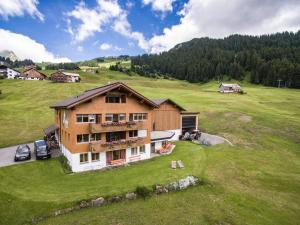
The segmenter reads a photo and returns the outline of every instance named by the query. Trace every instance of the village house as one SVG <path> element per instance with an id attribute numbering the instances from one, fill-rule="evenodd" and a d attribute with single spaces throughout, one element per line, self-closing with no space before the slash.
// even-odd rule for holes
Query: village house
<path id="1" fill-rule="evenodd" d="M 68 160 L 73 172 L 78 172 L 99 169 L 111 166 L 121 165 L 136 161 L 148 159 L 157 154 L 169 151 L 172 146 L 170 142 L 178 140 L 183 131 L 197 129 L 198 124 L 198 113 L 188 112 L 170 99 L 150 100 L 126 85 L 120 82 L 110 84 L 83 92 L 84 93 L 51 106 L 55 112 L 55 125 L 52 125 L 50 131 L 54 132 L 63 154 Z"/>
<path id="2" fill-rule="evenodd" d="M 19 77 L 20 76 L 20 72 L 16 71 L 17 70 L 12 69 L 5 65 L 0 65 L 0 76 L 1 76 L 8 79 L 15 79 Z"/>
<path id="3" fill-rule="evenodd" d="M 76 73 L 71 73 L 63 71 L 57 71 L 52 74 L 51 75 L 51 80 L 54 82 L 60 82 L 64 83 L 69 82 L 80 82 L 80 75 Z"/>
<path id="4" fill-rule="evenodd" d="M 240 85 L 236 84 L 227 84 L 221 83 L 219 87 L 219 92 L 223 93 L 227 93 L 240 92 L 241 90 L 241 89 Z"/>
<path id="5" fill-rule="evenodd" d="M 42 80 L 47 79 L 47 76 L 44 74 L 40 72 L 34 67 L 27 67 L 29 68 L 25 69 L 23 73 L 19 78 L 25 80 Z"/>

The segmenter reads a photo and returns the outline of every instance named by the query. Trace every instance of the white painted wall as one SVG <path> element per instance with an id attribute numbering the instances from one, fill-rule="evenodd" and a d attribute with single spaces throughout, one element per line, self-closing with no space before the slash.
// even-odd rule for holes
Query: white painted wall
<path id="1" fill-rule="evenodd" d="M 176 134 L 170 139 L 167 140 L 169 141 L 178 141 L 179 140 L 179 136 L 182 134 L 182 130 L 181 129 L 178 129 L 174 130 L 166 130 L 169 132 L 173 132 Z"/>
<path id="2" fill-rule="evenodd" d="M 100 155 L 100 160 L 98 161 L 92 162 L 91 157 L 91 152 L 88 152 L 88 162 L 84 163 L 80 163 L 80 153 L 77 153 L 73 154 L 63 145 L 61 145 L 61 150 L 63 154 L 68 160 L 70 165 L 73 172 L 80 172 L 94 170 L 101 169 L 105 167 L 106 167 L 106 154 L 105 152 L 101 152 Z"/>
<path id="3" fill-rule="evenodd" d="M 7 68 L 7 79 L 15 79 L 15 77 L 20 75 L 20 73 L 9 68 Z"/>
<path id="4" fill-rule="evenodd" d="M 145 153 L 140 153 L 140 147 L 138 147 L 138 151 L 137 153 L 139 154 L 135 155 L 131 155 L 131 148 L 127 148 L 126 151 L 126 162 L 133 162 L 130 159 L 130 157 L 135 156 L 140 156 L 140 160 L 145 160 L 150 158 L 151 156 L 151 149 L 150 144 L 145 144 Z"/>
<path id="5" fill-rule="evenodd" d="M 144 138 L 147 137 L 147 130 L 138 130 L 138 137 Z"/>
<path id="6" fill-rule="evenodd" d="M 91 157 L 91 152 L 88 152 L 88 162 L 80 164 L 80 153 L 77 153 L 73 154 L 63 145 L 61 145 L 61 149 L 62 153 L 68 160 L 70 165 L 73 172 L 81 172 L 101 169 L 107 167 L 106 162 L 106 153 L 101 151 L 100 156 L 100 160 L 95 162 L 92 162 Z M 140 156 L 140 160 L 145 160 L 150 158 L 151 154 L 150 144 L 146 144 L 145 147 L 145 153 L 140 153 L 140 150 L 138 146 L 138 155 Z M 130 160 L 131 154 L 131 148 L 127 148 L 126 151 L 126 162 L 133 162 Z"/>

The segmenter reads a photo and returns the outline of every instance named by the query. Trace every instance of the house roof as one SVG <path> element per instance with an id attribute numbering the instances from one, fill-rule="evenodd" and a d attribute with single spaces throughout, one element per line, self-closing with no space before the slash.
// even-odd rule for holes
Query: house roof
<path id="1" fill-rule="evenodd" d="M 67 76 L 74 76 L 79 77 L 80 75 L 76 73 L 63 72 L 62 70 L 62 73 Z"/>
<path id="2" fill-rule="evenodd" d="M 175 134 L 175 132 L 165 131 L 152 131 L 151 134 L 151 139 L 152 141 L 159 140 L 169 139 L 173 137 Z"/>
<path id="3" fill-rule="evenodd" d="M 238 84 L 227 84 L 221 83 L 220 86 L 229 87 L 240 87 L 240 85 Z"/>
<path id="4" fill-rule="evenodd" d="M 58 125 L 54 124 L 52 124 L 52 125 L 48 127 L 45 129 L 44 128 L 44 133 L 45 135 L 49 135 L 54 132 L 58 129 L 59 129 Z"/>
<path id="5" fill-rule="evenodd" d="M 28 77 L 36 77 L 36 75 L 39 75 L 45 78 L 46 78 L 48 77 L 44 74 L 40 72 L 35 68 L 30 68 L 25 70 L 24 70 L 23 74 Z"/>
<path id="6" fill-rule="evenodd" d="M 130 92 L 138 98 L 142 99 L 147 104 L 152 107 L 158 107 L 158 105 L 149 99 L 132 89 L 128 86 L 121 82 L 118 82 L 109 84 L 96 88 L 88 90 L 87 90 L 81 94 L 65 100 L 66 101 L 59 102 L 49 107 L 52 108 L 70 108 L 74 106 L 85 102 L 97 96 L 104 94 L 117 88 L 122 88 Z"/>
<path id="7" fill-rule="evenodd" d="M 183 111 L 184 111 L 186 110 L 175 102 L 170 99 L 166 98 L 162 99 L 156 99 L 152 100 L 153 102 L 159 106 L 164 103 L 167 102 L 169 102 L 179 108 Z"/>

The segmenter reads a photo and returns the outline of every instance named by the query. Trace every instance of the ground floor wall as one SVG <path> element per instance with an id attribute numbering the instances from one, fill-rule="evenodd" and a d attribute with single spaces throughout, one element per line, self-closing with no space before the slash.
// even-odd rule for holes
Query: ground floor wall
<path id="1" fill-rule="evenodd" d="M 88 152 L 88 161 L 84 163 L 80 163 L 80 153 L 71 153 L 69 149 L 67 149 L 64 145 L 60 144 L 61 148 L 62 154 L 66 157 L 73 172 L 81 172 L 101 169 L 109 166 L 106 161 L 106 152 L 102 152 L 101 151 L 100 156 L 98 161 L 92 161 L 92 159 L 91 152 Z M 135 154 L 132 154 L 132 152 L 131 148 L 127 148 L 126 151 L 126 163 L 149 159 L 151 157 L 151 153 L 150 144 L 145 144 L 145 152 L 142 153 L 140 150 L 140 145 L 135 152 Z"/>

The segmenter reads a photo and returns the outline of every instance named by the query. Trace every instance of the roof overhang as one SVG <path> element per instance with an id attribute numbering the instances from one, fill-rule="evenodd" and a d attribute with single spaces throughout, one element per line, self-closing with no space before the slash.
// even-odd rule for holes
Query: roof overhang
<path id="1" fill-rule="evenodd" d="M 184 108 L 172 100 L 167 98 L 168 99 L 164 99 L 160 100 L 158 105 L 160 105 L 166 102 L 169 102 L 180 109 L 180 110 L 185 111 L 186 111 Z M 153 101 L 155 101 L 154 99 Z"/>
<path id="2" fill-rule="evenodd" d="M 95 97 L 99 96 L 116 89 L 120 90 L 122 89 L 127 91 L 131 93 L 136 97 L 140 99 L 141 99 L 142 102 L 147 104 L 151 107 L 156 108 L 160 107 L 159 106 L 149 99 L 142 95 L 123 83 L 119 82 L 117 82 L 110 85 L 106 85 L 109 87 L 105 88 L 102 87 L 106 87 L 105 86 L 85 91 L 82 95 L 83 97 L 82 97 L 76 101 L 77 100 L 72 101 L 68 104 L 63 105 L 59 103 L 55 105 L 50 106 L 50 108 L 59 109 L 69 109 L 75 106 L 86 102 L 87 101 L 88 101 Z M 90 92 L 88 91 L 95 91 L 95 93 L 92 94 L 85 97 L 84 96 L 84 94 Z M 98 88 L 99 90 L 98 92 L 96 91 Z M 75 96 L 74 98 L 78 97 L 79 96 Z"/>
<path id="3" fill-rule="evenodd" d="M 175 132 L 165 131 L 152 131 L 151 134 L 151 141 L 155 141 L 164 140 L 172 138 L 175 134 Z"/>

